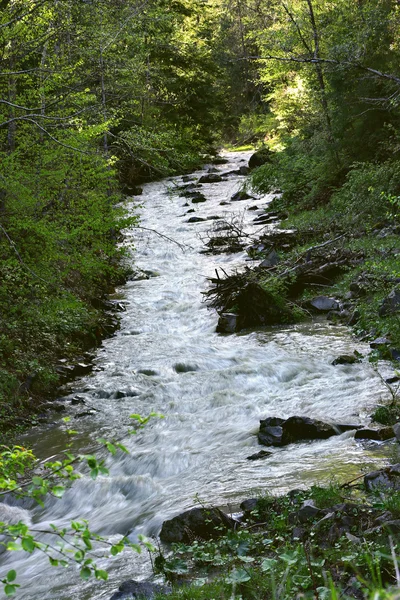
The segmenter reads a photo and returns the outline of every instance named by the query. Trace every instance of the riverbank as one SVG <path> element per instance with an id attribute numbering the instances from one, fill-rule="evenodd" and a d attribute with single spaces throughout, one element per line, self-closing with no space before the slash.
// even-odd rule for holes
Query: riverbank
<path id="1" fill-rule="evenodd" d="M 326 487 L 313 486 L 303 490 L 296 489 L 283 496 L 265 495 L 242 501 L 240 520 L 232 519 L 211 507 L 198 508 L 184 514 L 164 524 L 161 534 L 173 541 L 172 554 L 159 554 L 155 562 L 156 571 L 161 572 L 172 587 L 167 594 L 155 594 L 155 599 L 186 600 L 199 600 L 240 598 L 247 600 L 308 598 L 313 600 L 332 599 L 393 599 L 398 597 L 397 552 L 399 533 L 400 499 L 399 482 L 400 464 L 371 473 L 343 485 L 332 483 Z M 122 593 L 114 598 L 126 598 Z"/>

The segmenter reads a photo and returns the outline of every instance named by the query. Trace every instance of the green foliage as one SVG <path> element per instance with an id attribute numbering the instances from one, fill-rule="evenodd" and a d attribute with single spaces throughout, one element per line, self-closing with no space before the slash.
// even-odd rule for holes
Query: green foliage
<path id="1" fill-rule="evenodd" d="M 332 197 L 332 207 L 346 218 L 351 218 L 353 223 L 374 224 L 389 217 L 392 220 L 396 218 L 398 207 L 398 195 L 400 191 L 400 162 L 391 160 L 380 164 L 372 163 L 358 163 L 353 165 L 342 188 Z"/>

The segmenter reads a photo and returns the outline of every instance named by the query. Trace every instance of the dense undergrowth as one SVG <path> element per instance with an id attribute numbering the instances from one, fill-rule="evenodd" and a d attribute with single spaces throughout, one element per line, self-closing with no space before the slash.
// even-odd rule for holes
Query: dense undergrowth
<path id="1" fill-rule="evenodd" d="M 395 524 L 400 514 L 400 496 L 398 491 L 380 489 L 366 495 L 358 484 L 348 487 L 332 483 L 326 487 L 313 486 L 308 490 L 295 490 L 283 497 L 263 496 L 247 502 L 242 524 L 236 531 L 216 533 L 216 538 L 206 541 L 198 539 L 189 544 L 173 544 L 171 555 L 159 556 L 156 565 L 173 586 L 172 595 L 158 595 L 157 600 L 162 598 L 207 600 L 216 599 L 258 600 L 327 599 L 331 600 L 357 598 L 379 600 L 397 598 L 399 582 L 396 578 L 398 543 Z M 385 519 L 393 519 L 387 527 L 383 525 Z"/>

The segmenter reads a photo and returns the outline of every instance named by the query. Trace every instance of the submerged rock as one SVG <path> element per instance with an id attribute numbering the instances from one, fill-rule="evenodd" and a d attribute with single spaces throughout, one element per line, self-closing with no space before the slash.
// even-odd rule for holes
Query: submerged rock
<path id="1" fill-rule="evenodd" d="M 158 594 L 171 594 L 171 588 L 145 581 L 140 581 L 130 580 L 125 582 L 119 587 L 119 591 L 112 596 L 110 600 L 151 600 Z"/>
<path id="2" fill-rule="evenodd" d="M 164 521 L 162 527 L 160 534 L 161 541 L 170 543 L 175 542 L 191 543 L 194 538 L 198 537 L 204 540 L 215 538 L 225 534 L 227 530 L 234 530 L 238 523 L 220 510 L 220 509 L 213 507 L 208 508 L 202 507 L 191 509 L 169 520 Z"/>
<path id="3" fill-rule="evenodd" d="M 202 203 L 207 201 L 207 200 L 203 194 L 199 192 L 193 194 L 191 202 L 193 203 Z"/>
<path id="4" fill-rule="evenodd" d="M 212 173 L 208 173 L 210 174 L 205 175 L 200 178 L 198 182 L 201 183 L 215 183 L 223 181 L 221 175 Z"/>
<path id="5" fill-rule="evenodd" d="M 259 452 L 247 457 L 247 460 L 251 460 L 253 461 L 263 459 L 273 455 L 273 453 L 271 452 L 265 451 L 261 451 Z"/>
<path id="6" fill-rule="evenodd" d="M 355 355 L 341 355 L 335 359 L 332 363 L 333 366 L 339 365 L 352 364 L 358 363 L 360 362 L 360 358 Z"/>
<path id="7" fill-rule="evenodd" d="M 206 220 L 205 218 L 197 217 L 190 217 L 187 221 L 187 223 L 194 223 L 201 222 Z"/>

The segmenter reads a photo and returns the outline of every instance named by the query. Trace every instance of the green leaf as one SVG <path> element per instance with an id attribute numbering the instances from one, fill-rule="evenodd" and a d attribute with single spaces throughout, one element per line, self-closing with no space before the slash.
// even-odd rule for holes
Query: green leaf
<path id="1" fill-rule="evenodd" d="M 51 489 L 51 493 L 56 497 L 58 498 L 62 498 L 66 490 L 65 489 L 63 486 L 56 486 Z"/>
<path id="2" fill-rule="evenodd" d="M 117 443 L 114 445 L 118 448 L 123 452 L 129 454 L 129 450 L 122 444 L 121 443 Z"/>
<path id="3" fill-rule="evenodd" d="M 274 570 L 276 566 L 278 561 L 276 559 L 268 558 L 267 557 L 261 564 L 261 568 L 263 572 Z"/>
<path id="4" fill-rule="evenodd" d="M 7 584 L 4 586 L 4 590 L 7 596 L 11 596 L 15 594 L 16 591 L 19 586 L 15 584 L 9 585 L 11 584 Z"/>
<path id="5" fill-rule="evenodd" d="M 8 582 L 12 582 L 16 580 L 17 574 L 15 570 L 10 570 L 7 574 L 7 580 Z"/>
<path id="6" fill-rule="evenodd" d="M 106 581 L 108 580 L 108 574 L 106 571 L 102 570 L 97 570 L 96 568 L 95 572 L 95 576 L 98 580 L 99 579 Z"/>
<path id="7" fill-rule="evenodd" d="M 30 553 L 32 553 L 33 552 L 35 548 L 35 544 L 33 538 L 29 536 L 22 539 L 21 543 L 24 550 Z"/>
<path id="8" fill-rule="evenodd" d="M 33 476 L 32 479 L 32 483 L 37 486 L 42 486 L 43 482 L 43 479 L 37 476 Z"/>
<path id="9" fill-rule="evenodd" d="M 250 576 L 245 569 L 237 568 L 239 569 L 234 569 L 228 576 L 225 581 L 232 584 L 241 583 L 242 583 L 246 582 L 250 580 Z"/>
<path id="10" fill-rule="evenodd" d="M 94 480 L 98 477 L 99 471 L 99 469 L 97 468 L 93 468 L 95 469 L 92 469 L 90 473 L 90 477 Z"/>
<path id="11" fill-rule="evenodd" d="M 80 572 L 80 577 L 85 580 L 87 580 L 90 578 L 91 574 L 91 570 L 90 568 L 85 566 L 85 567 L 82 568 Z"/>
<path id="12" fill-rule="evenodd" d="M 7 550 L 10 551 L 21 551 L 22 549 L 21 545 L 16 543 L 12 541 L 9 541 L 7 545 Z"/>
<path id="13" fill-rule="evenodd" d="M 49 561 L 52 566 L 57 567 L 59 565 L 59 561 L 58 560 L 53 558 L 49 556 Z"/>

